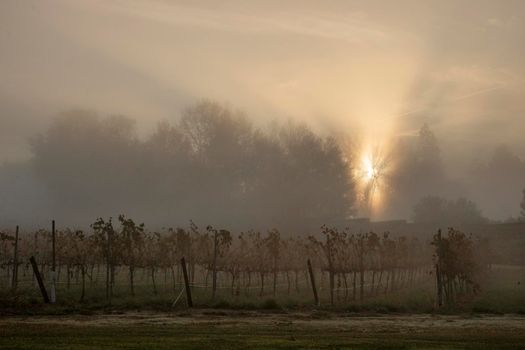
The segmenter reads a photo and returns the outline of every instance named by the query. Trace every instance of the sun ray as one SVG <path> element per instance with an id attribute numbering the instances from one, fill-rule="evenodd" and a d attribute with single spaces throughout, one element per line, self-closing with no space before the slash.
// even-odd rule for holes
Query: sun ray
<path id="1" fill-rule="evenodd" d="M 383 152 L 382 153 L 378 147 L 373 151 L 364 151 L 360 158 L 360 162 L 356 170 L 355 176 L 359 192 L 358 200 L 359 200 L 360 211 L 362 215 L 373 216 L 374 214 L 379 208 L 385 194 L 387 185 L 387 173 L 389 161 Z"/>

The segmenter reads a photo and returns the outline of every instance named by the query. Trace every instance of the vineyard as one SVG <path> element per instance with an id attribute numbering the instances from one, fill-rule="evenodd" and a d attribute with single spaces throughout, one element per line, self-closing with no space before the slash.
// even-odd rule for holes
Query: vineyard
<path id="1" fill-rule="evenodd" d="M 417 288 L 422 285 L 428 286 L 435 296 L 437 306 L 453 305 L 466 296 L 473 296 L 481 289 L 477 281 L 489 267 L 480 262 L 487 247 L 458 231 L 450 230 L 447 236 L 435 235 L 433 242 L 401 236 L 394 237 L 388 233 L 356 233 L 323 226 L 318 234 L 306 237 L 286 235 L 275 229 L 265 232 L 251 231 L 236 233 L 208 226 L 202 229 L 191 221 L 188 228 L 167 229 L 161 232 L 149 232 L 145 226 L 121 215 L 116 223 L 100 218 L 93 223 L 89 232 L 67 229 L 55 229 L 54 221 L 51 229 L 32 232 L 6 231 L 0 235 L 1 253 L 0 259 L 2 288 L 4 293 L 28 295 L 33 304 L 43 303 L 38 286 L 38 276 L 42 281 L 44 300 L 51 298 L 51 302 L 86 303 L 97 301 L 107 305 L 124 300 L 157 298 L 173 306 L 188 305 L 205 306 L 222 302 L 225 307 L 240 302 L 254 304 L 263 299 L 270 308 L 276 299 L 306 306 L 346 306 Z M 33 267 L 29 261 L 32 257 L 35 263 Z"/>

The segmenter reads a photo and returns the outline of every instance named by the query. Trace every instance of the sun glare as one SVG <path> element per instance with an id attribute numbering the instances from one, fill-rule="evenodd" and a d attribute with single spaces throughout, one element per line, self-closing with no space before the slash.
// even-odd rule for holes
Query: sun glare
<path id="1" fill-rule="evenodd" d="M 377 175 L 377 171 L 374 166 L 373 162 L 370 156 L 366 155 L 363 158 L 363 175 L 366 181 L 372 181 L 376 176 Z"/>
<path id="2" fill-rule="evenodd" d="M 367 215 L 371 217 L 377 214 L 384 199 L 386 184 L 387 158 L 384 153 L 376 149 L 375 152 L 363 152 L 360 158 L 362 160 L 356 170 L 356 180 L 360 195 L 359 196 L 361 215 Z"/>

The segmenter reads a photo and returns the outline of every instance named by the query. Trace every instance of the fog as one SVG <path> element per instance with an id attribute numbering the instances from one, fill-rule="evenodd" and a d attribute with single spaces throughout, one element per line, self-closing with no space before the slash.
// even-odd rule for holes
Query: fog
<path id="1" fill-rule="evenodd" d="M 413 211 L 423 198 L 430 207 L 464 208 L 475 221 L 518 219 L 525 180 L 525 64 L 525 3 L 521 1 L 287 1 L 124 1 L 4 1 L 0 4 L 0 224 L 41 224 L 54 217 L 68 223 L 86 225 L 99 216 L 115 216 L 122 212 L 157 225 L 179 225 L 192 220 L 235 227 L 266 226 L 300 227 L 299 222 L 319 222 L 368 216 L 376 220 L 391 219 L 417 220 L 425 210 Z M 195 146 L 195 127 L 207 148 Z M 198 129 L 205 119 L 208 129 Z"/>

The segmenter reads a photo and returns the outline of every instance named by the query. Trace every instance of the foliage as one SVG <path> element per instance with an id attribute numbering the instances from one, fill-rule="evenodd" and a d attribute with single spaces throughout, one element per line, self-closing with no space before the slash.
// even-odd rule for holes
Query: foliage
<path id="1" fill-rule="evenodd" d="M 354 195 L 353 180 L 347 176 L 350 165 L 336 141 L 328 137 L 320 137 L 304 125 L 288 123 L 276 127 L 269 132 L 256 129 L 245 115 L 213 102 L 203 101 L 187 108 L 177 123 L 161 122 L 154 133 L 142 140 L 137 137 L 133 121 L 122 116 L 99 117 L 94 113 L 86 111 L 72 111 L 59 116 L 47 131 L 32 139 L 33 164 L 38 180 L 44 184 L 53 200 L 48 204 L 73 222 L 104 212 L 145 212 L 149 219 L 162 224 L 191 217 L 203 222 L 212 222 L 222 225 L 236 223 L 236 228 L 261 227 L 267 222 L 274 222 L 285 229 L 303 222 L 314 222 L 316 227 L 323 221 L 334 218 L 345 218 L 353 212 Z"/>
<path id="2" fill-rule="evenodd" d="M 465 198 L 459 198 L 456 200 L 448 200 L 444 198 L 436 196 L 427 196 L 420 199 L 420 201 L 414 206 L 413 213 L 413 220 L 417 223 L 433 223 L 454 225 L 463 224 L 476 224 L 485 223 L 488 221 L 482 214 L 475 203 Z"/>
<path id="3" fill-rule="evenodd" d="M 479 242 L 476 245 L 471 237 L 460 231 L 450 228 L 446 237 L 442 237 L 441 230 L 436 234 L 432 243 L 435 247 L 436 274 L 438 286 L 438 296 L 443 292 L 445 304 L 449 305 L 453 305 L 458 302 L 463 298 L 477 294 L 480 290 L 480 278 L 486 267 L 479 252 L 482 246 Z"/>
<path id="4" fill-rule="evenodd" d="M 164 285 L 170 275 L 174 292 L 181 284 L 180 259 L 186 258 L 190 284 L 207 290 L 209 275 L 213 276 L 215 291 L 218 274 L 222 283 L 220 288 L 229 290 L 232 296 L 248 295 L 255 288 L 261 297 L 271 291 L 275 299 L 279 289 L 289 295 L 293 292 L 300 294 L 306 292 L 301 284 L 308 278 L 306 264 L 308 258 L 312 261 L 322 285 L 323 275 L 328 272 L 330 279 L 330 295 L 332 304 L 348 300 L 352 290 L 352 300 L 367 298 L 389 293 L 401 287 L 411 285 L 430 263 L 428 251 L 417 241 L 399 237 L 392 239 L 387 233 L 381 238 L 373 232 L 353 234 L 349 231 L 323 226 L 321 232 L 323 239 L 316 235 L 306 239 L 300 236 L 284 236 L 277 228 L 264 232 L 252 230 L 233 235 L 230 231 L 207 226 L 203 233 L 192 220 L 188 228 L 172 228 L 159 232 L 149 232 L 146 227 L 123 215 L 118 215 L 118 222 L 115 226 L 112 219 L 99 218 L 91 225 L 92 233 L 77 230 L 65 229 L 57 231 L 56 258 L 58 280 L 65 281 L 68 290 L 74 282 L 82 287 L 80 301 L 85 299 L 86 284 L 96 285 L 100 275 L 105 283 L 106 301 L 112 303 L 119 279 L 129 286 L 126 294 L 133 298 L 136 294 L 136 274 L 142 272 L 142 282 L 146 276 L 154 296 L 159 293 L 159 278 L 164 272 Z M 47 275 L 52 264 L 50 241 L 51 234 L 43 229 L 21 241 L 20 246 L 26 257 L 34 254 L 43 274 Z M 11 250 L 6 248 L 0 260 L 8 272 L 12 269 Z"/>

